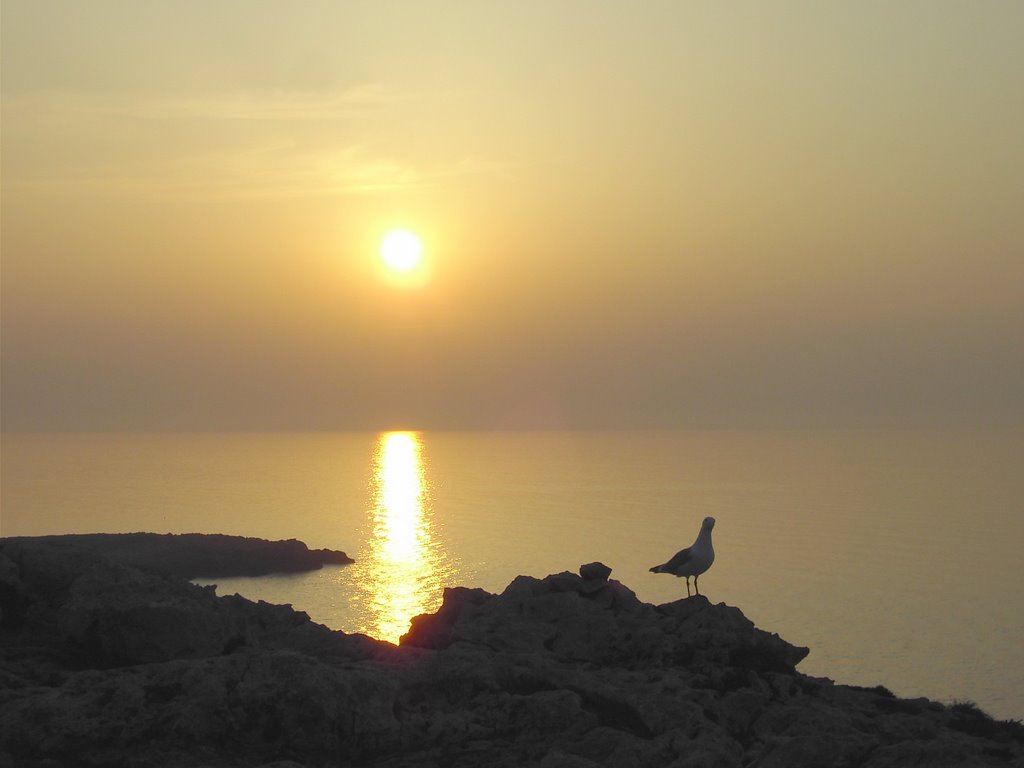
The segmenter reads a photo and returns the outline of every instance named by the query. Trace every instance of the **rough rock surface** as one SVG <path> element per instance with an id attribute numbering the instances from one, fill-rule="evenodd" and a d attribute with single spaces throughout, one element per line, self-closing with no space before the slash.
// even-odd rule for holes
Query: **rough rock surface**
<path id="1" fill-rule="evenodd" d="M 128 533 L 124 534 L 71 534 L 39 537 L 9 538 L 12 542 L 21 540 L 58 547 L 84 548 L 104 555 L 113 560 L 147 570 L 189 579 L 203 577 L 259 576 L 277 572 L 300 572 L 320 569 L 326 564 L 349 564 L 354 561 L 343 551 L 324 549 L 310 550 L 305 543 L 294 539 L 273 541 L 256 538 L 215 534 L 176 534 Z"/>
<path id="2" fill-rule="evenodd" d="M 326 629 L 290 608 L 223 596 L 173 577 L 142 571 L 88 550 L 0 539 L 0 766 L 339 766 L 647 766 L 1003 766 L 1024 764 L 1024 732 L 1019 723 L 994 721 L 970 705 L 899 699 L 884 689 L 859 689 L 800 674 L 794 668 L 807 652 L 753 626 L 739 610 L 696 597 L 660 606 L 647 605 L 595 564 L 542 579 L 519 577 L 500 595 L 464 588 L 449 589 L 437 614 L 418 617 L 399 647 Z"/>

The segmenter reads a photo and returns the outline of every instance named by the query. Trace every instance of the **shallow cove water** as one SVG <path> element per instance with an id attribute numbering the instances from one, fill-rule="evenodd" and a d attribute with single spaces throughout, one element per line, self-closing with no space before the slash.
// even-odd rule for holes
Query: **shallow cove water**
<path id="1" fill-rule="evenodd" d="M 1024 433 L 952 431 L 880 432 L 751 432 L 198 434 L 4 435 L 1 532 L 4 536 L 80 532 L 217 532 L 275 539 L 299 538 L 311 546 L 345 549 L 357 563 L 306 574 L 218 580 L 218 591 L 295 605 L 328 626 L 396 641 L 415 614 L 437 609 L 444 586 L 465 585 L 499 592 L 519 573 L 541 577 L 599 559 L 643 600 L 659 604 L 686 596 L 684 581 L 647 571 L 693 541 L 704 516 L 715 516 L 716 563 L 700 582 L 709 599 L 738 606 L 759 626 L 812 649 L 800 670 L 855 685 L 885 685 L 901 696 L 923 695 L 943 701 L 972 700 L 998 718 L 1024 717 L 1024 605 L 1019 588 L 1024 572 L 1019 553 L 1024 537 Z"/>

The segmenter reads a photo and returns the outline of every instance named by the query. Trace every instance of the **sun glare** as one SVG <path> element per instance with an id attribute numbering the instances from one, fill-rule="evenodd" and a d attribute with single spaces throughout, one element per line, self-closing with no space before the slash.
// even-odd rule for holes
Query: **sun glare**
<path id="1" fill-rule="evenodd" d="M 438 538 L 428 479 L 422 435 L 415 432 L 387 432 L 378 437 L 374 460 L 371 536 L 368 541 L 369 551 L 359 559 L 366 564 L 365 576 L 359 587 L 366 595 L 363 605 L 368 609 L 365 624 L 357 630 L 394 643 L 408 631 L 412 617 L 436 610 L 440 601 L 442 587 L 454 577 L 443 544 Z"/>
<path id="2" fill-rule="evenodd" d="M 422 254 L 422 246 L 418 236 L 406 230 L 398 229 L 389 232 L 383 239 L 380 246 L 380 256 L 383 263 L 390 271 L 402 273 L 409 272 L 415 269 L 420 265 Z"/>

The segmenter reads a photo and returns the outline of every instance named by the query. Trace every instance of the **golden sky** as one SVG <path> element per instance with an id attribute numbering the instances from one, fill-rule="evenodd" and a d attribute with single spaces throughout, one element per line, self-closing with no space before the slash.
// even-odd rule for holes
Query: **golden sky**
<path id="1" fill-rule="evenodd" d="M 2 388 L 4 429 L 293 429 L 857 426 L 1024 423 L 1024 4 L 1017 2 L 451 2 L 67 2 L 4 0 L 2 7 Z M 397 226 L 420 236 L 424 262 L 414 286 L 382 277 L 377 246 Z"/>

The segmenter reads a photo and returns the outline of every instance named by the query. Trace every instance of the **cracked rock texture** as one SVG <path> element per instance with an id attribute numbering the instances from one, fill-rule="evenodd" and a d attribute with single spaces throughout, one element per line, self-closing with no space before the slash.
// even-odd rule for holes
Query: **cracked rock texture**
<path id="1" fill-rule="evenodd" d="M 1024 765 L 1024 731 L 1018 722 L 996 722 L 969 704 L 946 706 L 923 699 L 900 700 L 883 688 L 855 688 L 800 674 L 795 668 L 808 652 L 752 625 L 738 609 L 697 597 L 659 606 L 642 603 L 600 563 L 542 579 L 520 576 L 499 595 L 466 588 L 448 589 L 438 613 L 417 618 L 399 646 L 323 628 L 289 607 L 220 596 L 177 577 L 136 568 L 80 542 L 0 539 L 0 762 L 1 766 L 278 766 L 543 766 L 549 768 L 604 766 L 986 766 Z"/>

